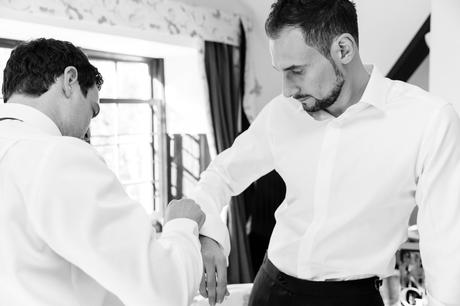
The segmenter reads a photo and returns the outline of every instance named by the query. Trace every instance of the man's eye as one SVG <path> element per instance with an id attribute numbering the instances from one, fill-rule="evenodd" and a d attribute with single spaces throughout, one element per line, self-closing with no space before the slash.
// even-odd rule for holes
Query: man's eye
<path id="1" fill-rule="evenodd" d="M 302 74 L 303 70 L 292 70 L 292 73 L 296 75 L 298 75 Z"/>

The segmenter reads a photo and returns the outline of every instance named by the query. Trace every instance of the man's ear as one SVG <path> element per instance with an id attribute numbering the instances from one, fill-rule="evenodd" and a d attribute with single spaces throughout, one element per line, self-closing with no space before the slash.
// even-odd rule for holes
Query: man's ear
<path id="1" fill-rule="evenodd" d="M 334 59 L 343 64 L 347 64 L 351 62 L 354 57 L 356 53 L 356 44 L 354 39 L 352 35 L 347 33 L 345 33 L 336 37 L 332 43 L 331 48 L 331 55 Z"/>
<path id="2" fill-rule="evenodd" d="M 73 66 L 69 66 L 65 68 L 63 75 L 63 90 L 64 94 L 68 99 L 71 96 L 73 87 L 77 84 L 78 80 L 78 73 L 77 69 Z"/>

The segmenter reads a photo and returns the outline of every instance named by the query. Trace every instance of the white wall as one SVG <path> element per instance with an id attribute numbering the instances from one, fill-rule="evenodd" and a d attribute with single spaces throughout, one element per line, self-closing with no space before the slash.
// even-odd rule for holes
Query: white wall
<path id="1" fill-rule="evenodd" d="M 460 72 L 460 59 L 459 55 L 460 45 L 460 1 L 456 0 L 432 0 L 432 11 L 430 41 L 430 90 L 434 93 L 444 98 L 453 103 L 459 113 L 460 111 L 460 99 L 458 94 L 458 90 L 460 83 L 459 70 Z"/>
<path id="2" fill-rule="evenodd" d="M 179 46 L 145 39 L 140 35 L 138 31 L 122 31 L 118 29 L 117 33 L 112 34 L 103 33 L 86 29 L 79 29 L 76 25 L 74 29 L 62 26 L 55 22 L 50 22 L 50 25 L 26 21 L 3 18 L 0 13 L 0 37 L 15 40 L 28 40 L 43 37 L 47 38 L 52 37 L 56 39 L 69 40 L 76 45 L 83 48 L 132 55 L 150 57 L 164 57 L 172 55 L 175 56 L 187 54 L 196 49 L 196 42 L 190 41 L 189 46 Z"/>
<path id="3" fill-rule="evenodd" d="M 373 63 L 379 66 L 380 70 L 385 74 L 389 71 L 428 16 L 431 10 L 430 4 L 430 0 L 387 0 L 383 1 L 379 0 L 356 0 L 356 4 L 358 13 L 358 19 L 360 30 L 360 38 L 361 42 L 360 51 L 364 62 Z"/>

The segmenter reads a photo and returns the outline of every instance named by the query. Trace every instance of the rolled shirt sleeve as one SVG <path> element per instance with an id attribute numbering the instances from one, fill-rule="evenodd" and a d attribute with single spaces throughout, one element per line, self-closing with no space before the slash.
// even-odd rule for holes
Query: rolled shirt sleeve
<path id="1" fill-rule="evenodd" d="M 448 103 L 434 113 L 431 120 L 427 124 L 424 139 L 421 145 L 418 168 L 418 180 L 416 198 L 419 207 L 418 218 L 418 226 L 420 234 L 420 248 L 426 279 L 427 292 L 430 306 L 452 306 L 460 304 L 460 219 L 460 121 L 453 107 Z"/>
<path id="2" fill-rule="evenodd" d="M 189 305 L 198 288 L 203 268 L 198 237 L 198 228 L 196 222 L 188 219 L 176 219 L 167 223 L 162 234 L 156 234 L 152 227 L 148 216 L 141 205 L 129 198 L 116 176 L 111 172 L 93 148 L 82 141 L 66 137 L 50 145 L 37 166 L 38 171 L 32 174 L 32 190 L 23 194 L 30 194 L 29 198 L 25 200 L 32 225 L 41 238 L 59 255 L 82 270 L 119 298 L 125 305 L 163 305 L 168 306 Z"/>
<path id="3" fill-rule="evenodd" d="M 201 229 L 200 233 L 217 241 L 224 248 L 224 253 L 228 256 L 230 249 L 230 244 L 227 227 L 221 220 L 220 213 L 224 206 L 228 205 L 232 196 L 240 194 L 248 186 L 258 178 L 272 170 L 274 166 L 267 126 L 269 119 L 270 109 L 267 105 L 261 112 L 248 129 L 236 138 L 232 146 L 219 154 L 202 174 L 200 180 L 190 196 L 196 202 L 200 205 L 206 215 L 206 221 Z"/>

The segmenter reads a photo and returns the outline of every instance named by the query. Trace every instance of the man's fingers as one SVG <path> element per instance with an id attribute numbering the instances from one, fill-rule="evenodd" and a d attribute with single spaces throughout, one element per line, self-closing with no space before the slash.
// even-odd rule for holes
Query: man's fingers
<path id="1" fill-rule="evenodd" d="M 200 294 L 204 297 L 207 298 L 208 296 L 206 288 L 206 277 L 205 279 L 206 275 L 204 271 L 203 272 L 202 278 L 201 280 L 199 290 Z"/>
<path id="2" fill-rule="evenodd" d="M 206 265 L 206 280 L 207 292 L 209 303 L 212 306 L 216 305 L 216 276 L 215 269 L 214 265 L 210 264 Z"/>
<path id="3" fill-rule="evenodd" d="M 221 303 L 227 293 L 226 288 L 227 283 L 226 258 L 218 243 L 214 240 L 206 236 L 200 236 L 201 250 L 206 274 L 205 279 L 206 283 L 204 284 L 207 291 L 207 295 L 210 305 L 214 306 L 216 302 Z M 202 286 L 200 286 L 200 291 L 202 290 Z"/>
<path id="4" fill-rule="evenodd" d="M 216 295 L 217 293 L 216 300 L 220 303 L 222 303 L 227 292 L 227 270 L 226 263 L 223 259 L 222 261 L 218 262 L 216 266 L 217 272 L 217 282 Z"/>

